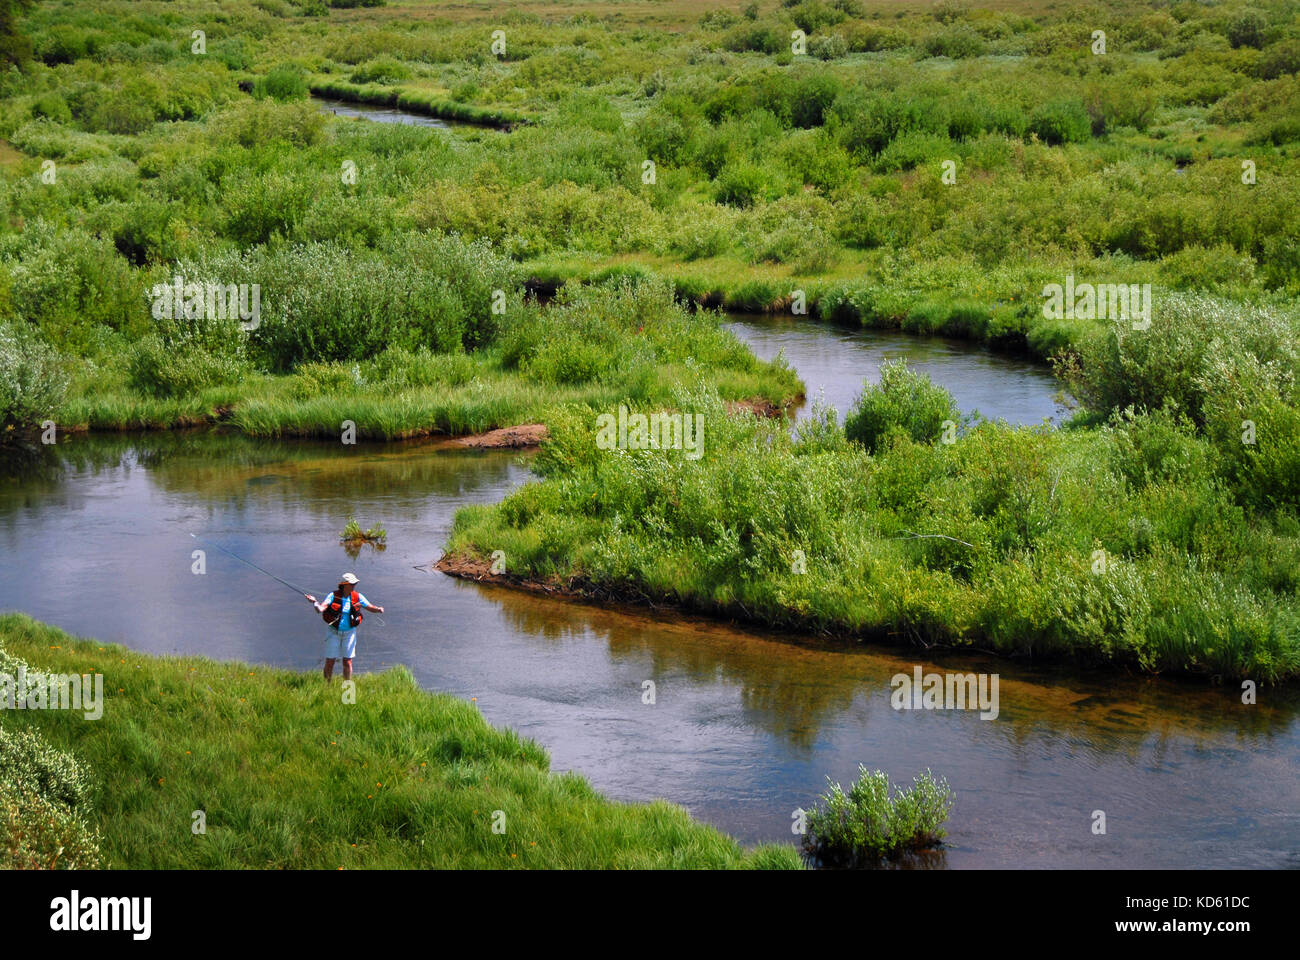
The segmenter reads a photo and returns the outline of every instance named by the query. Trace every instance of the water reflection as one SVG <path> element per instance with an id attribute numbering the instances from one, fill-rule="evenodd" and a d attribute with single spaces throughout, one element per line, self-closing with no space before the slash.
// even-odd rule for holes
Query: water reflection
<path id="1" fill-rule="evenodd" d="M 489 722 L 512 726 L 547 747 L 556 770 L 577 769 L 608 795 L 633 801 L 665 796 L 747 842 L 791 842 L 790 811 L 811 804 L 830 778 L 848 783 L 860 762 L 905 783 L 927 766 L 948 779 L 956 798 L 947 849 L 915 866 L 1288 866 L 1300 858 L 1300 698 L 1295 690 L 1262 689 L 1259 705 L 1245 707 L 1236 690 L 1048 668 L 934 650 L 886 649 L 773 634 L 656 611 L 607 609 L 470 584 L 429 572 L 461 505 L 496 501 L 530 476 L 520 454 L 447 450 L 427 441 L 349 449 L 333 443 L 269 442 L 201 434 L 78 437 L 35 455 L 30 471 L 0 481 L 0 536 L 9 588 L 2 603 L 79 633 L 157 653 L 197 653 L 310 670 L 321 661 L 319 617 L 287 588 L 213 551 L 203 577 L 190 572 L 194 531 L 290 581 L 325 593 L 344 569 L 356 570 L 367 594 L 389 612 L 361 628 L 359 671 L 405 663 L 424 686 L 476 699 Z M 998 673 L 1001 715 L 993 722 L 967 711 L 894 711 L 889 680 L 919 664 L 927 671 Z M 337 539 L 348 514 L 388 528 L 388 549 L 349 556 Z M 1102 843 L 1090 833 L 1088 816 L 1106 808 L 1112 829 Z M 146 599 L 122 604 L 123 582 Z M 655 682 L 655 703 L 643 703 L 644 682 Z"/>
<path id="2" fill-rule="evenodd" d="M 323 112 L 349 119 L 359 118 L 384 123 L 391 123 L 437 129 L 449 129 L 453 123 L 437 118 L 408 112 L 392 107 L 374 105 L 313 96 Z"/>
<path id="3" fill-rule="evenodd" d="M 966 414 L 977 412 L 990 419 L 1002 419 L 1012 424 L 1034 425 L 1063 415 L 1059 385 L 1049 371 L 1027 359 L 994 355 L 977 345 L 949 339 L 920 337 L 897 332 L 865 329 L 784 316 L 736 315 L 727 326 L 760 357 L 771 361 L 781 350 L 806 383 L 807 399 L 796 411 L 796 419 L 808 415 L 817 396 L 836 408 L 842 420 L 862 389 L 863 381 L 879 382 L 879 365 L 886 360 L 904 359 L 951 393 L 959 409 Z"/>

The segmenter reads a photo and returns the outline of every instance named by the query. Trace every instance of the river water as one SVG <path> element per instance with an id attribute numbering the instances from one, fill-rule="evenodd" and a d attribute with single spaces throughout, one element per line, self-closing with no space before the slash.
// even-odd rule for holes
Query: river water
<path id="1" fill-rule="evenodd" d="M 389 609 L 361 627 L 358 671 L 405 663 L 425 687 L 476 700 L 489 722 L 512 727 L 548 747 L 556 770 L 576 769 L 610 797 L 636 801 L 665 797 L 746 842 L 792 842 L 792 810 L 810 805 L 830 777 L 848 782 L 861 762 L 904 782 L 928 767 L 948 779 L 956 798 L 946 849 L 920 865 L 959 867 L 1300 867 L 1300 696 L 1264 688 L 1258 706 L 1243 706 L 1234 690 L 1099 673 L 1084 675 L 968 656 L 827 644 L 661 613 L 602 609 L 462 582 L 431 571 L 459 506 L 496 501 L 530 477 L 526 455 L 448 449 L 429 442 L 358 446 L 176 432 L 172 434 L 73 436 L 0 481 L 0 545 L 6 558 L 4 606 L 74 631 L 155 654 L 199 654 L 308 670 L 322 663 L 322 624 L 305 599 L 212 548 L 204 575 L 192 573 L 194 532 L 317 594 L 327 592 L 344 570 L 355 570 L 369 599 Z M 761 355 L 783 347 L 814 393 L 821 382 L 833 403 L 874 373 L 880 356 L 909 351 L 969 409 L 1030 424 L 1052 415 L 1054 387 L 1040 370 L 950 345 L 752 319 L 734 327 Z M 894 711 L 889 678 L 922 670 L 999 673 L 1000 716 L 986 721 L 973 711 Z M 387 527 L 390 546 L 349 556 L 337 538 L 348 516 Z M 644 680 L 657 684 L 656 704 L 641 703 Z M 1091 831 L 1096 809 L 1107 815 L 1105 836 Z"/>
<path id="2" fill-rule="evenodd" d="M 864 380 L 876 383 L 881 361 L 905 359 L 913 369 L 926 374 L 950 392 L 963 414 L 976 412 L 989 419 L 1027 426 L 1060 419 L 1066 410 L 1058 400 L 1059 386 L 1049 370 L 1026 359 L 995 355 L 968 342 L 939 338 L 919 337 L 892 331 L 870 331 L 790 316 L 736 315 L 726 325 L 763 360 L 774 360 L 780 351 L 806 382 L 807 399 L 795 412 L 796 420 L 809 414 L 818 399 L 838 409 L 841 422 L 861 391 Z"/>
<path id="3" fill-rule="evenodd" d="M 330 98 L 313 96 L 313 100 L 318 103 L 322 111 L 337 116 L 350 119 L 361 118 L 383 123 L 392 123 L 432 128 L 449 129 L 452 124 L 442 119 L 408 112 L 395 107 L 346 101 Z"/>

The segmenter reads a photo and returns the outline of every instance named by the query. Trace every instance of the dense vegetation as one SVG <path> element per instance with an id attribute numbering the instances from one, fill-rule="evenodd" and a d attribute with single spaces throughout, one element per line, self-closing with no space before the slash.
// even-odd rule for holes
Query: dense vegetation
<path id="1" fill-rule="evenodd" d="M 830 867 L 859 867 L 875 865 L 885 858 L 896 859 L 908 852 L 938 846 L 945 834 L 943 826 L 952 807 L 952 796 L 945 780 L 935 780 L 929 771 L 916 778 L 910 788 L 895 786 L 892 792 L 889 776 L 882 771 L 871 771 L 859 764 L 859 776 L 846 793 L 838 782 L 830 782 L 828 790 L 808 814 L 804 848 L 818 865 Z"/>
<path id="2" fill-rule="evenodd" d="M 54 420 L 63 430 L 226 422 L 252 435 L 337 435 L 345 419 L 366 439 L 545 421 L 552 435 L 537 462 L 543 481 L 459 515 L 451 549 L 483 558 L 504 549 L 512 572 L 610 596 L 657 599 L 779 626 L 1224 679 L 1286 680 L 1300 676 L 1300 318 L 1300 6 L 1293 0 L 1097 4 L 769 0 L 635 6 L 598 1 L 501 7 L 373 0 L 49 0 L 0 2 L 0 443 Z M 554 777 L 538 746 L 487 726 L 472 706 L 421 692 L 401 669 L 362 678 L 358 705 L 344 706 L 312 677 L 233 664 L 139 657 L 12 617 L 0 618 L 1 664 L 129 675 L 98 723 L 55 711 L 0 726 L 0 859 L 13 866 L 794 866 L 791 848 L 747 852 L 671 807 L 612 805 L 574 775 Z M 742 398 L 779 406 L 803 388 L 784 363 L 760 363 L 699 306 L 799 311 L 826 319 L 962 337 L 1052 362 L 1080 407 L 1064 428 L 1017 429 L 962 416 L 940 385 L 890 364 L 843 420 L 824 408 L 798 428 L 726 410 Z M 940 836 L 947 793 L 929 780 L 901 797 L 867 774 L 846 794 L 836 786 L 813 817 L 809 850 L 826 862 L 853 862 Z M 594 418 L 619 406 L 702 414 L 704 451 L 602 449 Z M 1151 326 L 1044 313 L 1041 291 L 1067 279 L 1155 287 Z M 469 122 L 447 131 L 341 120 L 321 111 L 312 93 Z M 256 318 L 200 314 L 187 284 L 260 290 Z M 160 295 L 180 277 L 181 309 L 160 308 Z M 207 810 L 208 834 L 190 833 L 193 810 Z M 492 811 L 506 810 L 508 832 L 491 832 Z"/>
<path id="3" fill-rule="evenodd" d="M 101 846 L 103 866 L 118 868 L 669 868 L 798 867 L 793 847 L 763 847 L 745 853 L 730 839 L 665 802 L 629 806 L 603 799 L 578 774 L 551 775 L 547 753 L 533 742 L 489 726 L 471 703 L 426 692 L 401 668 L 359 677 L 355 704 L 342 704 L 339 685 L 323 685 L 317 676 L 198 658 L 155 658 L 73 637 L 12 613 L 0 617 L 0 662 L 13 665 L 15 656 L 50 673 L 103 673 L 108 704 L 98 721 L 64 709 L 23 713 L 30 730 L 11 734 L 7 717 L 0 737 L 0 866 L 96 866 Z M 205 832 L 194 832 L 194 811 L 203 811 Z M 61 862 L 53 862 L 53 850 L 65 845 Z M 16 792 L 26 790 L 28 799 L 10 803 Z"/>
<path id="4" fill-rule="evenodd" d="M 115 427 L 232 418 L 250 431 L 336 433 L 341 416 L 329 393 L 362 392 L 354 419 L 365 436 L 479 428 L 546 416 L 551 384 L 494 356 L 503 332 L 530 321 L 521 283 L 655 272 L 670 277 L 679 295 L 726 306 L 785 309 L 798 289 L 821 315 L 965 336 L 1047 357 L 1077 345 L 1095 324 L 1042 317 L 1039 290 L 1067 276 L 1207 292 L 1255 305 L 1279 302 L 1299 291 L 1300 22 L 1294 1 L 1045 6 L 1031 0 L 990 11 L 959 3 L 881 5 L 858 0 L 789 0 L 631 12 L 592 0 L 574 16 L 436 5 L 336 10 L 318 0 L 209 4 L 100 0 L 7 5 L 13 68 L 0 78 L 0 315 L 13 321 L 2 342 L 39 342 L 27 364 L 63 372 L 71 391 L 0 398 L 4 430 L 50 415 L 66 426 Z M 173 279 L 262 284 L 263 324 L 253 333 L 154 320 L 147 292 Z M 475 120 L 529 120 L 508 133 L 474 127 L 448 132 L 331 120 L 304 98 L 312 90 Z M 406 351 L 422 351 L 416 383 L 359 368 L 385 342 L 403 349 L 383 369 L 408 368 Z M 605 398 L 579 362 L 559 400 Z M 775 399 L 790 383 L 753 368 L 745 390 Z M 792 30 L 806 31 L 806 55 L 792 51 Z"/>
<path id="5" fill-rule="evenodd" d="M 49 415 L 65 426 L 117 427 L 224 419 L 253 434 L 336 434 L 348 418 L 365 438 L 470 431 L 538 418 L 555 427 L 546 483 L 461 517 L 457 548 L 514 550 L 534 575 L 582 578 L 780 623 L 1135 663 L 1145 668 L 1268 678 L 1295 674 L 1298 450 L 1294 296 L 1300 289 L 1299 18 L 1290 0 L 983 10 L 952 0 L 915 7 L 821 0 L 621 17 L 600 2 L 573 18 L 431 6 L 428 19 L 381 7 L 345 12 L 276 0 L 224 7 L 106 1 L 38 4 L 15 21 L 32 52 L 1 78 L 0 356 L 13 373 L 0 394 L 3 430 L 30 428 Z M 826 417 L 791 440 L 777 427 L 723 417 L 717 400 L 784 400 L 801 389 L 791 370 L 756 361 L 706 313 L 692 313 L 673 299 L 783 309 L 798 305 L 797 289 L 822 316 L 959 335 L 1053 359 L 1083 409 L 1072 428 L 1056 432 L 957 422 L 951 402 L 906 371 L 890 370 L 840 428 Z M 707 412 L 707 456 L 685 463 L 666 452 L 598 452 L 591 438 L 593 414 L 619 404 Z M 333 120 L 305 98 L 311 88 L 411 104 L 459 103 L 480 119 L 527 118 L 510 132 L 475 127 L 449 132 Z M 1150 329 L 1044 315 L 1041 289 L 1070 277 L 1155 286 L 1157 313 Z M 174 279 L 261 287 L 259 323 L 158 315 L 156 290 Z M 527 281 L 607 281 L 562 292 L 548 308 L 524 296 Z M 793 29 L 807 33 L 807 54 L 790 49 Z M 790 573 L 793 550 L 808 558 L 807 574 Z"/>
<path id="6" fill-rule="evenodd" d="M 557 418 L 537 466 L 547 480 L 521 488 L 498 505 L 467 507 L 458 516 L 451 549 L 483 556 L 504 549 L 514 572 L 582 588 L 595 584 L 631 600 L 650 597 L 776 625 L 882 639 L 978 646 L 1010 655 L 1118 663 L 1149 670 L 1268 680 L 1300 676 L 1300 396 L 1295 375 L 1300 344 L 1293 317 L 1180 294 L 1156 305 L 1162 322 L 1138 333 L 1121 324 L 1089 342 L 1068 375 L 1086 406 L 1069 429 L 1021 428 L 970 419 L 960 425 L 947 393 L 903 367 L 888 367 L 880 384 L 869 385 L 841 428 L 832 410 L 820 410 L 790 435 L 783 424 L 726 416 L 716 395 L 681 396 L 677 405 L 705 416 L 704 457 L 692 462 L 676 450 L 600 450 L 589 414 Z"/>

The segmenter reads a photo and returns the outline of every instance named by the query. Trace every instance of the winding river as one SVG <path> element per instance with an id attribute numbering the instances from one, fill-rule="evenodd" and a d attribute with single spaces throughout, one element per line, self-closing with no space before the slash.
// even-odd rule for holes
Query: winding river
<path id="1" fill-rule="evenodd" d="M 321 621 L 293 592 L 213 549 L 204 576 L 191 573 L 195 532 L 314 592 L 327 592 L 343 570 L 356 570 L 369 597 L 389 610 L 361 628 L 358 670 L 406 664 L 424 687 L 475 700 L 489 722 L 512 727 L 548 747 L 556 770 L 576 769 L 608 796 L 635 802 L 663 796 L 746 842 L 792 842 L 792 810 L 810 805 L 830 777 L 848 781 L 862 762 L 904 782 L 928 767 L 949 780 L 956 797 L 946 849 L 914 865 L 929 867 L 1300 867 L 1300 693 L 1263 688 L 1258 706 L 1242 706 L 1237 691 L 1112 674 L 1085 674 L 947 653 L 832 645 L 663 613 L 595 608 L 458 581 L 431 571 L 459 506 L 496 501 L 530 477 L 526 455 L 449 449 L 430 442 L 345 447 L 332 443 L 260 441 L 198 433 L 72 436 L 0 483 L 0 541 L 7 559 L 4 608 L 20 610 L 69 630 L 156 654 L 198 654 L 310 670 L 321 664 Z M 907 355 L 954 393 L 963 409 L 1028 424 L 1056 415 L 1055 384 L 1041 369 L 950 343 L 749 317 L 730 327 L 764 357 L 783 349 L 815 395 L 819 387 L 842 411 L 884 356 Z M 890 706 L 891 676 L 922 669 L 1000 674 L 1000 716 L 988 722 L 973 711 L 895 711 Z M 387 526 L 391 546 L 350 556 L 336 539 L 348 515 Z M 1092 810 L 1106 811 L 1107 833 L 1092 834 Z M 644 680 L 656 682 L 656 704 L 641 703 Z"/>

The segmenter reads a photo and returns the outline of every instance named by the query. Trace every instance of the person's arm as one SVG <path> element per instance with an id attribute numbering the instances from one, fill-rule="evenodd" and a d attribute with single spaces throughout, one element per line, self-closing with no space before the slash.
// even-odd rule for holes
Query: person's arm
<path id="1" fill-rule="evenodd" d="M 313 603 L 318 612 L 323 612 L 325 608 L 328 604 L 330 599 L 328 595 L 320 601 L 316 602 L 315 597 L 305 594 L 304 596 Z"/>
<path id="2" fill-rule="evenodd" d="M 383 613 L 384 607 L 371 604 L 362 594 L 358 599 L 362 608 L 368 610 Z"/>

